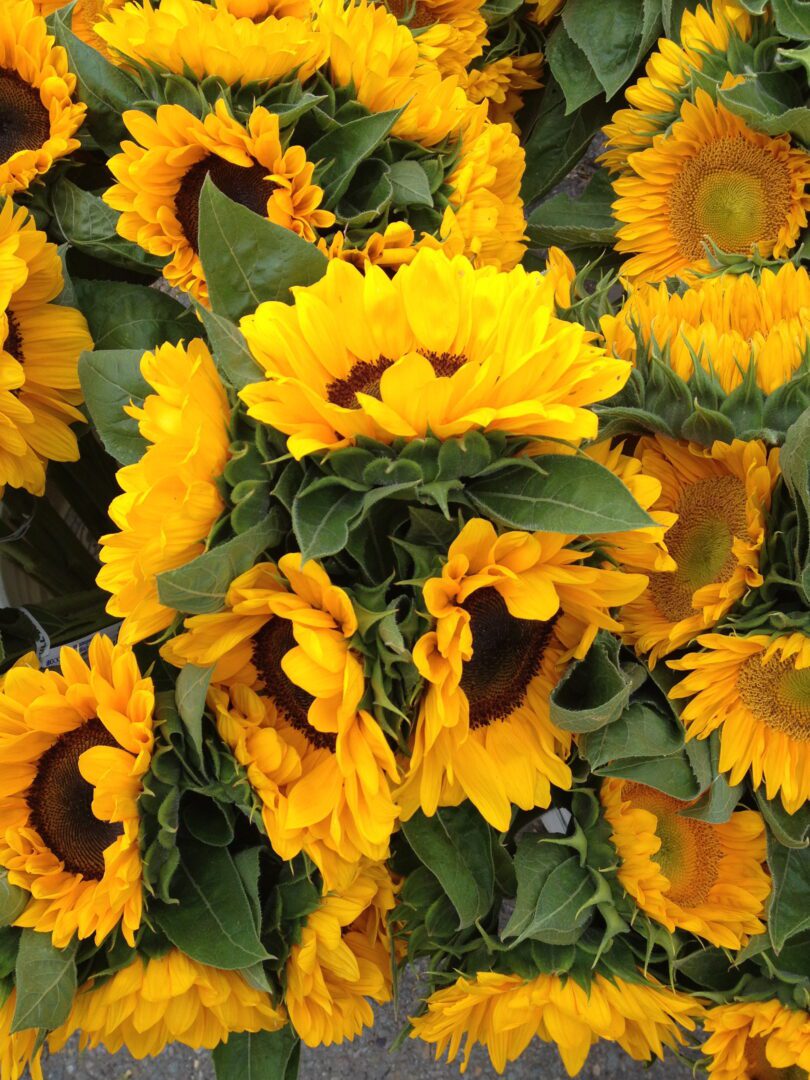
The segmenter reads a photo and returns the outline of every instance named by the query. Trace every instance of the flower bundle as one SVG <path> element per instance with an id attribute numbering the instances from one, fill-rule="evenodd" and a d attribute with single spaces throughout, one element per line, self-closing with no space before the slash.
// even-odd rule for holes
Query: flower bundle
<path id="1" fill-rule="evenodd" d="M 632 0 L 411 0 L 72 0 L 8 0 L 0 5 L 0 527 L 0 1080 L 41 1079 L 45 1057 L 70 1041 L 153 1057 L 171 1043 L 212 1050 L 217 1080 L 297 1077 L 301 1047 L 339 1044 L 367 1030 L 408 966 L 423 979 L 404 1032 L 454 1059 L 482 1043 L 501 1072 L 536 1038 L 555 1044 L 571 1076 L 601 1039 L 646 1062 L 670 1050 L 717 1080 L 799 1080 L 810 1072 L 810 504 L 809 25 L 800 0 L 715 0 L 711 5 Z"/>

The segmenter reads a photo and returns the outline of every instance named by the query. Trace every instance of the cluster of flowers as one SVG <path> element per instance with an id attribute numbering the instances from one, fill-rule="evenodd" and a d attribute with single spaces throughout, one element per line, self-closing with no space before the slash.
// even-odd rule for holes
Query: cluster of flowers
<path id="1" fill-rule="evenodd" d="M 0 0 L 0 570 L 0 1080 L 42 1079 L 44 1057 L 78 1035 L 81 1046 L 155 1056 L 170 1042 L 212 1050 L 218 1080 L 297 1076 L 300 1048 L 350 1040 L 374 1023 L 372 1004 L 391 1000 L 397 971 L 410 965 L 423 980 L 406 1032 L 454 1058 L 482 1043 L 500 1072 L 537 1038 L 555 1044 L 571 1076 L 601 1039 L 646 1062 L 670 1049 L 716 1080 L 800 1080 L 810 1074 L 810 310 L 808 19 L 804 0 L 621 0 L 4 0 Z M 591 178 L 576 196 L 553 189 L 576 168 Z"/>

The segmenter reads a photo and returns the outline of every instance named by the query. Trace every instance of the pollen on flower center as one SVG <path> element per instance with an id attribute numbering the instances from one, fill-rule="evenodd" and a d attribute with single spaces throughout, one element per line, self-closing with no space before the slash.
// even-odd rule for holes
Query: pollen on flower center
<path id="1" fill-rule="evenodd" d="M 39 150 L 50 136 L 50 123 L 48 111 L 42 104 L 38 90 L 27 83 L 14 71 L 0 68 L 0 161 L 6 161 L 21 150 Z"/>
<path id="2" fill-rule="evenodd" d="M 359 361 L 354 364 L 346 377 L 334 380 L 327 385 L 326 394 L 328 401 L 343 408 L 359 408 L 357 397 L 358 392 L 381 401 L 380 384 L 383 373 L 396 361 L 385 357 L 381 357 L 375 361 Z M 450 377 L 466 363 L 466 357 L 447 353 L 421 352 L 424 357 L 429 360 L 437 377 Z"/>
<path id="3" fill-rule="evenodd" d="M 678 567 L 674 573 L 650 573 L 651 594 L 659 611 L 670 621 L 676 622 L 694 614 L 693 593 L 705 585 L 726 582 L 732 577 L 736 563 L 733 551 L 733 539 L 747 535 L 746 492 L 743 483 L 734 476 L 707 477 L 686 487 L 675 510 L 679 519 L 666 534 L 667 546 Z"/>
<path id="4" fill-rule="evenodd" d="M 510 614 L 504 600 L 494 587 L 487 587 L 475 591 L 461 606 L 470 616 L 473 654 L 471 659 L 464 663 L 460 684 L 469 701 L 469 721 L 472 729 L 507 717 L 523 703 L 529 683 L 539 670 L 544 650 L 552 631 L 553 622 L 519 619 Z"/>
<path id="5" fill-rule="evenodd" d="M 62 862 L 69 873 L 84 875 L 85 879 L 102 880 L 105 870 L 103 852 L 124 832 L 120 822 L 104 822 L 92 813 L 93 788 L 81 775 L 78 765 L 79 758 L 88 749 L 98 746 L 117 746 L 115 740 L 98 718 L 94 718 L 74 729 L 59 736 L 51 747 L 40 757 L 36 775 L 27 795 L 31 823 L 47 846 Z"/>
<path id="6" fill-rule="evenodd" d="M 766 149 L 753 145 L 739 135 L 719 139 L 705 146 L 693 157 L 687 160 L 672 186 L 668 201 L 670 224 L 681 255 L 691 260 L 702 257 L 704 240 L 708 237 L 723 250 L 742 253 L 750 251 L 754 243 L 774 242 L 789 213 L 791 204 L 791 180 L 789 167 Z"/>
<path id="7" fill-rule="evenodd" d="M 199 196 L 206 177 L 210 176 L 213 183 L 225 195 L 263 217 L 267 217 L 267 203 L 277 184 L 267 178 L 268 168 L 258 163 L 247 167 L 234 164 L 215 154 L 210 154 L 194 165 L 184 174 L 174 200 L 175 212 L 186 239 L 195 252 L 199 254 L 198 238 L 199 222 Z"/>
<path id="8" fill-rule="evenodd" d="M 745 1047 L 745 1054 L 747 1069 L 747 1080 L 807 1080 L 809 1073 L 798 1066 L 779 1068 L 772 1065 L 766 1055 L 767 1038 L 760 1036 L 748 1037 Z"/>
<path id="9" fill-rule="evenodd" d="M 737 687 L 741 700 L 758 720 L 800 742 L 810 742 L 810 668 L 796 669 L 791 661 L 773 656 L 763 664 L 758 654 L 749 658 L 741 667 L 737 680 Z"/>

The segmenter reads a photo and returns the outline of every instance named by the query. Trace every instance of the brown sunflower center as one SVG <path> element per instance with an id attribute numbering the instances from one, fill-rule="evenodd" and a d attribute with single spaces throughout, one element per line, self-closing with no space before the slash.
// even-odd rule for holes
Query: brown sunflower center
<path id="1" fill-rule="evenodd" d="M 80 755 L 94 746 L 117 746 L 116 741 L 100 721 L 95 717 L 75 729 L 60 735 L 54 743 L 40 758 L 36 775 L 27 796 L 31 824 L 49 850 L 63 862 L 66 871 L 93 880 L 102 880 L 105 871 L 103 853 L 124 831 L 121 823 L 100 821 L 92 812 L 93 787 L 81 775 L 78 765 Z"/>
<path id="2" fill-rule="evenodd" d="M 678 567 L 674 573 L 651 573 L 650 578 L 651 595 L 659 611 L 669 622 L 677 622 L 694 614 L 693 593 L 709 584 L 729 581 L 738 563 L 732 549 L 734 537 L 743 538 L 747 535 L 746 494 L 744 484 L 734 476 L 705 477 L 685 488 L 675 510 L 679 516 L 677 522 L 666 534 L 667 546 Z"/>
<path id="3" fill-rule="evenodd" d="M 652 857 L 671 884 L 666 894 L 670 900 L 684 908 L 694 908 L 706 902 L 712 887 L 718 879 L 721 859 L 723 854 L 716 832 L 709 823 L 682 816 L 679 811 L 690 805 L 641 784 L 631 782 L 624 785 L 623 794 L 635 806 L 653 813 L 657 819 L 656 833 L 661 841 L 659 851 Z"/>
<path id="4" fill-rule="evenodd" d="M 695 156 L 687 160 L 673 184 L 669 200 L 670 224 L 681 254 L 688 259 L 700 258 L 703 253 L 702 245 L 707 236 L 723 250 L 742 253 L 750 251 L 754 244 L 772 245 L 787 220 L 791 204 L 791 180 L 789 168 L 767 149 L 753 145 L 741 136 L 719 138 L 702 148 Z"/>
<path id="5" fill-rule="evenodd" d="M 381 357 L 375 361 L 359 361 L 354 364 L 346 377 L 334 380 L 327 385 L 326 394 L 328 402 L 344 408 L 359 408 L 357 394 L 362 393 L 381 401 L 380 386 L 382 375 L 396 361 L 385 357 Z M 423 354 L 430 362 L 437 377 L 450 377 L 467 362 L 464 356 L 446 353 L 423 352 Z"/>
<path id="6" fill-rule="evenodd" d="M 388 9 L 400 21 L 407 21 L 412 30 L 435 24 L 438 20 L 436 14 L 429 5 L 420 0 L 386 0 Z"/>
<path id="7" fill-rule="evenodd" d="M 468 699 L 470 727 L 475 728 L 507 717 L 523 704 L 529 684 L 538 671 L 553 627 L 552 622 L 519 619 L 511 615 L 504 600 L 494 587 L 487 587 L 475 591 L 461 606 L 470 616 L 473 656 L 464 664 L 460 684 Z"/>
<path id="8" fill-rule="evenodd" d="M 13 70 L 0 68 L 0 161 L 6 161 L 16 153 L 25 150 L 39 150 L 50 136 L 50 123 L 48 110 L 42 104 L 38 90 L 27 83 Z"/>
<path id="9" fill-rule="evenodd" d="M 808 1080 L 808 1072 L 796 1065 L 788 1067 L 778 1068 L 772 1065 L 766 1056 L 767 1037 L 755 1036 L 748 1039 L 745 1046 L 745 1054 L 748 1080 Z"/>
<path id="10" fill-rule="evenodd" d="M 316 698 L 290 680 L 282 668 L 283 657 L 298 645 L 293 634 L 291 620 L 279 617 L 272 617 L 253 638 L 253 662 L 264 685 L 264 693 L 271 698 L 288 723 L 306 737 L 313 746 L 335 751 L 336 741 L 334 734 L 317 731 L 308 721 L 309 708 Z"/>
<path id="11" fill-rule="evenodd" d="M 174 200 L 176 215 L 186 239 L 194 251 L 199 254 L 198 240 L 199 222 L 199 198 L 205 178 L 209 176 L 217 188 L 229 198 L 263 217 L 267 216 L 267 203 L 276 186 L 274 182 L 266 179 L 269 169 L 257 163 L 249 167 L 236 165 L 214 154 L 210 154 L 194 165 L 184 174 Z"/>
<path id="12" fill-rule="evenodd" d="M 758 720 L 800 742 L 810 742 L 810 668 L 796 669 L 790 659 L 780 659 L 775 655 L 762 664 L 761 655 L 757 654 L 744 661 L 737 678 L 737 687 L 741 700 Z"/>
<path id="13" fill-rule="evenodd" d="M 5 352 L 9 354 L 16 360 L 21 363 L 23 362 L 23 353 L 22 338 L 18 321 L 10 310 L 6 312 L 8 329 L 5 341 L 2 346 Z"/>

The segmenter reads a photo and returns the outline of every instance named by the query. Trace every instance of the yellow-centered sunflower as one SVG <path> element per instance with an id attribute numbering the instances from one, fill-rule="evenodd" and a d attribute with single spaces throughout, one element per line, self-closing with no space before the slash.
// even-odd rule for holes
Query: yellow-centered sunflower
<path id="1" fill-rule="evenodd" d="M 794 246 L 810 209 L 810 154 L 792 145 L 788 136 L 773 138 L 749 128 L 744 121 L 699 89 L 694 102 L 684 101 L 679 120 L 666 135 L 655 136 L 652 147 L 628 157 L 630 174 L 614 181 L 614 215 L 621 224 L 615 249 L 630 256 L 622 266 L 625 277 L 641 281 L 659 281 L 671 276 L 710 269 L 704 247 L 708 240 L 729 253 L 751 254 L 755 247 L 761 256 L 781 258 Z"/>
<path id="2" fill-rule="evenodd" d="M 0 484 L 24 489 L 40 496 L 44 492 L 46 460 L 73 461 L 79 458 L 77 440 L 69 424 L 85 420 L 77 406 L 82 403 L 77 364 L 81 353 L 94 347 L 84 316 L 76 309 L 52 303 L 64 287 L 62 264 L 55 244 L 49 243 L 25 209 L 17 209 L 9 198 L 0 211 Z"/>
<path id="3" fill-rule="evenodd" d="M 373 1024 L 373 1012 L 368 999 L 381 1003 L 390 1000 L 392 984 L 391 954 L 387 917 L 394 904 L 394 888 L 385 864 L 363 861 L 356 869 L 354 881 L 339 894 L 325 894 L 318 909 L 309 916 L 301 934 L 300 943 L 293 946 L 286 968 L 285 1000 L 291 1023 L 304 1043 L 309 1046 L 330 1045 L 352 1039 Z"/>
<path id="4" fill-rule="evenodd" d="M 487 24 L 481 12 L 484 0 L 382 0 L 386 8 L 413 32 L 421 55 L 436 64 L 441 72 L 462 76 L 471 62 L 480 55 L 487 40 Z"/>
<path id="5" fill-rule="evenodd" d="M 452 986 L 433 993 L 427 1002 L 427 1012 L 412 1019 L 412 1037 L 436 1045 L 437 1060 L 446 1050 L 449 1061 L 455 1058 L 464 1043 L 464 1061 L 460 1069 L 464 1072 L 475 1044 L 485 1045 L 495 1069 L 501 1072 L 522 1054 L 534 1037 L 556 1045 L 569 1076 L 575 1076 L 583 1066 L 591 1047 L 602 1039 L 618 1043 L 634 1060 L 647 1061 L 663 1056 L 664 1047 L 676 1047 L 684 1043 L 681 1027 L 694 1030 L 694 1018 L 702 1015 L 702 1007 L 695 998 L 675 992 L 650 981 L 630 982 L 617 977 L 609 979 L 597 973 L 586 991 L 575 980 L 544 974 L 526 982 L 518 976 L 492 972 L 479 972 L 475 979 L 461 978 Z"/>
<path id="6" fill-rule="evenodd" d="M 158 1055 L 172 1041 L 196 1049 L 212 1049 L 233 1033 L 279 1030 L 286 1022 L 284 1011 L 274 1006 L 268 994 L 251 986 L 239 971 L 222 970 L 199 963 L 172 947 L 164 955 L 148 958 L 137 953 L 131 963 L 104 979 L 94 979 L 80 987 L 67 1020 L 49 1039 L 50 1052 L 61 1050 L 73 1034 L 78 1033 L 80 1049 L 103 1046 L 112 1054 L 124 1048 L 137 1059 Z"/>
<path id="7" fill-rule="evenodd" d="M 138 421 L 140 432 L 148 444 L 140 461 L 119 470 L 116 477 L 123 492 L 112 501 L 109 514 L 120 531 L 100 537 L 102 567 L 96 582 L 112 595 L 106 610 L 124 620 L 118 640 L 131 644 L 156 634 L 170 625 L 176 613 L 159 602 L 155 575 L 184 565 L 202 553 L 211 527 L 225 506 L 216 484 L 228 459 L 230 412 L 227 397 L 206 344 L 195 338 L 187 346 L 166 344 L 143 356 L 140 372 L 155 392 L 147 396 L 142 409 L 131 405 L 126 411 Z"/>
<path id="8" fill-rule="evenodd" d="M 429 816 L 441 805 L 457 805 L 468 797 L 487 821 L 502 832 L 510 826 L 512 803 L 524 809 L 549 805 L 552 785 L 568 789 L 572 778 L 565 759 L 570 748 L 570 736 L 556 728 L 549 717 L 549 694 L 561 676 L 564 658 L 584 656 L 599 628 L 621 629 L 608 610 L 639 595 L 647 578 L 582 564 L 588 555 L 568 546 L 573 537 L 550 533 L 507 532 L 499 537 L 490 522 L 473 518 L 450 546 L 440 578 L 429 579 L 422 588 L 425 606 L 435 626 L 415 643 L 413 659 L 425 682 L 406 780 L 398 794 L 404 820 L 421 808 Z"/>
<path id="9" fill-rule="evenodd" d="M 711 1080 L 806 1080 L 810 1072 L 810 1014 L 801 1010 L 788 1008 L 775 999 L 768 1001 L 751 1001 L 718 1006 L 707 1011 L 704 1028 L 708 1036 L 702 1048 L 709 1059 L 707 1068 Z"/>
<path id="10" fill-rule="evenodd" d="M 54 45 L 54 38 L 48 34 L 44 18 L 37 14 L 32 0 L 5 0 L 0 9 L 0 196 L 27 189 L 34 180 L 48 171 L 56 160 L 69 154 L 79 146 L 79 141 L 73 137 L 85 117 L 86 105 L 72 101 L 77 77 L 68 70 L 67 55 L 63 48 Z"/>
<path id="11" fill-rule="evenodd" d="M 123 120 L 136 141 L 122 143 L 122 153 L 110 159 L 109 166 L 118 183 L 104 194 L 105 203 L 122 212 L 117 223 L 118 233 L 156 256 L 171 257 L 163 270 L 166 280 L 207 305 L 208 293 L 198 249 L 199 195 L 208 176 L 225 195 L 273 222 L 314 243 L 317 230 L 334 224 L 335 215 L 319 208 L 324 191 L 312 182 L 314 166 L 301 146 L 282 147 L 278 115 L 260 107 L 254 108 L 245 127 L 229 114 L 226 103 L 221 99 L 202 121 L 178 104 L 158 107 L 155 118 L 134 110 L 124 112 Z"/>
<path id="12" fill-rule="evenodd" d="M 13 988 L 0 1007 L 0 1077 L 4 1080 L 21 1080 L 30 1076 L 30 1080 L 44 1080 L 41 1064 L 41 1049 L 37 1048 L 39 1032 L 33 1028 L 12 1033 L 11 1029 L 17 999 L 16 990 Z"/>
<path id="13" fill-rule="evenodd" d="M 686 381 L 691 376 L 696 355 L 705 369 L 713 371 L 727 394 L 739 386 L 752 363 L 756 366 L 756 383 L 767 395 L 790 380 L 807 355 L 810 330 L 810 277 L 806 269 L 788 261 L 777 270 L 763 269 L 758 281 L 748 275 L 729 274 L 697 281 L 686 290 L 670 293 L 665 285 L 642 285 L 633 290 L 617 315 L 604 315 L 600 323 L 608 352 L 633 362 L 637 349 L 637 333 L 644 342 L 668 349 L 669 361 L 674 371 Z"/>
<path id="14" fill-rule="evenodd" d="M 486 101 L 488 106 L 488 117 L 493 123 L 510 125 L 511 129 L 519 134 L 519 127 L 514 117 L 523 106 L 523 92 L 540 88 L 542 84 L 540 77 L 543 61 L 542 53 L 537 52 L 516 56 L 506 56 L 485 65 L 479 69 L 470 69 L 462 79 L 468 98 L 475 103 Z"/>
<path id="15" fill-rule="evenodd" d="M 625 96 L 630 108 L 618 110 L 603 130 L 606 136 L 606 150 L 599 160 L 613 172 L 627 172 L 629 154 L 651 147 L 654 136 L 664 133 L 677 118 L 680 100 L 688 93 L 693 73 L 702 71 L 708 54 L 726 54 L 732 39 L 748 40 L 753 26 L 751 16 L 737 0 L 712 0 L 711 6 L 698 5 L 693 12 L 687 9 L 683 13 L 679 35 L 680 43 L 666 37 L 659 39 L 658 48 L 650 55 L 645 68 L 646 75 L 627 89 Z"/>
<path id="16" fill-rule="evenodd" d="M 682 814 L 692 805 L 640 784 L 619 779 L 605 779 L 599 789 L 605 817 L 613 830 L 611 839 L 620 857 L 619 880 L 641 909 L 672 932 L 677 928 L 688 930 L 716 946 L 737 950 L 746 944 L 751 936 L 764 932 L 763 913 L 772 882 L 764 866 L 767 857 L 765 827 L 760 814 L 749 810 L 736 811 L 724 824 L 711 824 Z"/>
<path id="17" fill-rule="evenodd" d="M 90 645 L 88 664 L 72 648 L 61 649 L 60 672 L 17 666 L 7 673 L 0 694 L 0 761 L 6 762 L 0 807 L 0 864 L 8 870 L 8 881 L 32 894 L 16 925 L 50 933 L 57 948 L 65 947 L 74 934 L 100 943 L 118 924 L 130 945 L 141 922 L 142 906 L 138 800 L 151 759 L 154 688 L 151 679 L 142 677 L 132 651 L 98 635 Z"/>
<path id="18" fill-rule="evenodd" d="M 300 554 L 283 555 L 278 566 L 262 562 L 235 580 L 228 590 L 225 612 L 186 619 L 186 631 L 163 645 L 162 656 L 176 665 L 214 666 L 213 679 L 234 684 L 230 702 L 221 690 L 213 698 L 218 726 L 263 802 L 265 826 L 274 848 L 286 860 L 305 850 L 322 871 L 327 887 L 343 888 L 360 856 L 384 860 L 397 814 L 390 787 L 398 778 L 395 758 L 374 718 L 359 706 L 366 689 L 362 662 L 348 644 L 357 629 L 357 618 L 347 593 L 332 585 L 322 567 L 311 561 L 302 567 Z"/>
<path id="19" fill-rule="evenodd" d="M 764 784 L 768 799 L 779 797 L 788 813 L 797 812 L 810 798 L 810 638 L 799 632 L 781 636 L 757 635 L 738 637 L 710 633 L 697 638 L 702 650 L 689 653 L 669 666 L 689 673 L 669 694 L 674 698 L 689 698 L 681 712 L 689 737 L 703 738 L 720 729 L 720 770 L 730 772 L 731 784 L 740 782 L 749 771 L 755 788 Z"/>
<path id="20" fill-rule="evenodd" d="M 640 653 L 649 653 L 651 663 L 694 639 L 698 634 L 717 623 L 747 589 L 761 586 L 760 553 L 765 537 L 765 518 L 778 475 L 778 450 L 767 451 L 763 442 L 734 440 L 731 444 L 717 442 L 709 449 L 659 436 L 641 438 L 636 449 L 644 474 L 660 481 L 663 493 L 651 509 L 677 514 L 678 520 L 665 534 L 666 547 L 677 565 L 677 570 L 651 573 L 649 586 L 642 596 L 621 610 L 626 637 Z"/>
<path id="21" fill-rule="evenodd" d="M 298 458 L 318 450 L 343 448 L 362 435 L 390 443 L 394 438 L 449 437 L 477 429 L 568 439 L 593 437 L 597 420 L 587 406 L 618 391 L 628 377 L 630 366 L 588 343 L 584 328 L 554 318 L 554 281 L 518 268 L 507 274 L 473 267 L 466 258 L 447 259 L 441 252 L 422 250 L 392 278 L 371 265 L 364 274 L 345 262 L 331 262 L 324 277 L 311 287 L 294 289 L 295 303 L 266 302 L 240 323 L 250 349 L 267 374 L 266 381 L 245 387 L 241 393 L 250 415 L 287 434 L 289 450 Z"/>

